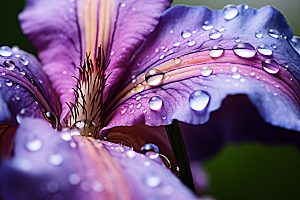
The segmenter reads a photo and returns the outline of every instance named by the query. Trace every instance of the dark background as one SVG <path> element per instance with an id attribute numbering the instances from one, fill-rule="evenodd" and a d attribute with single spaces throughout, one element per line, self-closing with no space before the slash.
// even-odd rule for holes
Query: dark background
<path id="1" fill-rule="evenodd" d="M 245 145 L 235 146 L 229 145 L 225 147 L 221 153 L 213 159 L 205 163 L 205 167 L 210 177 L 210 189 L 209 194 L 221 200 L 281 200 L 293 200 L 300 199 L 300 161 L 298 151 L 293 147 L 265 147 L 254 144 L 243 144 Z M 0 0 L 0 46 L 5 45 L 11 46 L 18 45 L 23 49 L 31 53 L 36 54 L 36 52 L 22 33 L 19 26 L 17 18 L 18 13 L 22 11 L 25 3 L 21 0 Z M 251 7 L 258 8 L 265 5 L 271 5 L 283 12 L 294 32 L 294 35 L 300 35 L 300 14 L 299 10 L 300 6 L 300 0 L 278 0 L 274 1 L 266 0 L 254 0 L 245 2 L 241 2 L 237 0 L 226 1 L 222 0 L 175 0 L 174 4 L 205 5 L 212 9 L 221 9 L 226 5 L 231 3 L 237 5 L 241 3 L 246 3 Z"/>

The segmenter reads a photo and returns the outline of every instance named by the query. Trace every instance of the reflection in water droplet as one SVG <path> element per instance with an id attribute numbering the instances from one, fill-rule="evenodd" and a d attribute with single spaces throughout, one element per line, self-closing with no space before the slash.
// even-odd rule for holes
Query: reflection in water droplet
<path id="1" fill-rule="evenodd" d="M 215 58 L 218 57 L 222 56 L 224 52 L 224 50 L 221 46 L 217 45 L 215 46 L 213 46 L 210 50 L 210 56 Z"/>
<path id="2" fill-rule="evenodd" d="M 150 98 L 149 101 L 149 105 L 150 109 L 155 110 L 159 110 L 162 106 L 163 103 L 161 98 L 158 96 L 154 96 Z"/>
<path id="3" fill-rule="evenodd" d="M 78 174 L 74 173 L 75 174 L 71 174 L 68 179 L 70 183 L 70 184 L 75 185 L 79 184 L 79 183 L 81 180 L 80 176 Z"/>
<path id="4" fill-rule="evenodd" d="M 145 176 L 144 174 L 143 181 L 144 182 L 146 186 L 151 187 L 155 187 L 159 186 L 162 180 L 155 172 L 150 172 L 152 173 L 147 173 Z"/>
<path id="5" fill-rule="evenodd" d="M 3 62 L 3 63 L 6 67 L 8 70 L 13 70 L 15 68 L 15 64 L 12 60 L 8 59 Z"/>
<path id="6" fill-rule="evenodd" d="M 240 37 L 236 36 L 238 37 L 235 37 L 235 42 L 239 43 L 240 41 L 241 43 Z"/>
<path id="7" fill-rule="evenodd" d="M 148 152 L 154 152 L 158 154 L 159 153 L 159 149 L 158 146 L 152 143 L 149 143 L 145 144 L 145 145 L 141 147 L 141 152 L 142 154 L 146 154 Z"/>
<path id="8" fill-rule="evenodd" d="M 269 29 L 268 33 L 269 35 L 270 36 L 274 38 L 279 38 L 280 34 L 276 29 Z"/>
<path id="9" fill-rule="evenodd" d="M 263 55 L 269 56 L 272 55 L 272 50 L 270 46 L 264 44 L 260 45 L 257 49 L 257 51 Z"/>
<path id="10" fill-rule="evenodd" d="M 224 7 L 223 12 L 224 17 L 226 20 L 230 20 L 236 17 L 238 14 L 239 13 L 237 8 L 233 5 L 228 5 Z"/>
<path id="11" fill-rule="evenodd" d="M 161 71 L 157 69 L 152 69 L 148 71 L 145 75 L 145 79 L 147 83 L 151 86 L 155 86 L 160 84 L 162 81 L 164 77 L 164 73 Z"/>
<path id="12" fill-rule="evenodd" d="M 205 21 L 203 25 L 202 26 L 203 29 L 206 30 L 210 30 L 214 28 L 213 24 L 209 21 Z"/>
<path id="13" fill-rule="evenodd" d="M 28 59 L 24 56 L 21 56 L 19 59 L 19 63 L 25 66 L 27 66 L 29 63 Z"/>
<path id="14" fill-rule="evenodd" d="M 200 111 L 204 109 L 208 106 L 210 99 L 210 95 L 205 91 L 201 90 L 197 90 L 192 93 L 191 94 L 189 98 L 189 103 L 191 108 L 196 111 Z"/>
<path id="15" fill-rule="evenodd" d="M 278 73 L 279 69 L 279 67 L 278 63 L 274 60 L 270 59 L 265 59 L 267 60 L 262 61 L 262 66 L 265 71 L 271 74 L 275 74 Z"/>
<path id="16" fill-rule="evenodd" d="M 96 124 L 92 121 L 88 119 L 84 120 L 80 120 L 74 123 L 71 127 L 71 132 L 79 132 L 80 134 L 81 135 L 87 137 L 91 137 L 95 138 L 96 137 L 98 132 L 96 128 L 97 128 Z"/>
<path id="17" fill-rule="evenodd" d="M 175 64 L 179 64 L 181 61 L 181 59 L 179 58 L 175 58 L 174 61 Z"/>
<path id="18" fill-rule="evenodd" d="M 55 165 L 59 165 L 63 162 L 63 158 L 62 155 L 58 154 L 52 154 L 51 156 L 50 154 L 49 160 L 48 160 L 50 164 Z"/>
<path id="19" fill-rule="evenodd" d="M 188 42 L 188 46 L 194 46 L 196 43 L 196 41 L 194 40 L 189 40 Z"/>
<path id="20" fill-rule="evenodd" d="M 215 29 L 220 32 L 224 32 L 226 30 L 225 27 L 221 26 L 219 26 Z"/>
<path id="21" fill-rule="evenodd" d="M 251 44 L 247 43 L 242 43 L 235 45 L 233 48 L 234 53 L 239 56 L 242 57 L 246 58 L 250 58 L 254 56 L 255 56 L 256 52 L 256 50 Z"/>
<path id="22" fill-rule="evenodd" d="M 41 150 L 41 148 L 43 144 L 42 140 L 40 139 L 36 136 L 32 135 L 28 135 L 26 138 L 25 143 L 25 148 L 30 151 L 35 152 L 33 151 L 38 151 L 40 148 Z"/>
<path id="23" fill-rule="evenodd" d="M 183 30 L 181 34 L 182 38 L 189 38 L 191 36 L 191 32 L 188 30 Z"/>
<path id="24" fill-rule="evenodd" d="M 215 30 L 212 30 L 209 34 L 209 38 L 212 39 L 219 39 L 222 35 L 219 31 Z"/>
<path id="25" fill-rule="evenodd" d="M 211 75 L 213 71 L 212 68 L 211 68 L 207 66 L 206 66 L 202 68 L 201 69 L 201 75 L 206 77 L 207 76 Z"/>
<path id="26" fill-rule="evenodd" d="M 178 47 L 180 44 L 180 42 L 176 41 L 173 43 L 173 47 Z"/>
<path id="27" fill-rule="evenodd" d="M 1 48 L 0 46 L 0 56 L 4 57 L 8 57 L 12 55 L 12 51 L 10 47 L 6 46 L 2 46 Z"/>
<path id="28" fill-rule="evenodd" d="M 232 78 L 235 79 L 240 79 L 241 75 L 239 73 L 235 72 L 232 74 Z"/>
<path id="29" fill-rule="evenodd" d="M 255 37 L 258 38 L 262 38 L 262 36 L 263 36 L 261 31 L 256 31 L 255 33 Z"/>

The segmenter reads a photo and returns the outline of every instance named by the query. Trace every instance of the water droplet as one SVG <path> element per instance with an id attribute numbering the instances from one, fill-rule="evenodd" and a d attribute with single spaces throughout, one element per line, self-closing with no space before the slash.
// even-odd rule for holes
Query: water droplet
<path id="1" fill-rule="evenodd" d="M 97 128 L 96 124 L 92 121 L 88 119 L 84 119 L 86 120 L 81 120 L 74 123 L 71 128 L 72 132 L 76 131 L 81 133 L 80 134 L 80 135 L 88 137 L 94 137 L 94 139 L 97 135 L 97 133 L 98 133 L 96 128 Z"/>
<path id="2" fill-rule="evenodd" d="M 276 44 L 271 44 L 271 47 L 274 49 L 276 49 Z"/>
<path id="3" fill-rule="evenodd" d="M 272 55 L 272 50 L 270 46 L 264 44 L 260 45 L 257 49 L 257 51 L 263 55 L 269 56 Z"/>
<path id="4" fill-rule="evenodd" d="M 170 30 L 171 35 L 174 31 L 172 30 Z"/>
<path id="5" fill-rule="evenodd" d="M 211 68 L 207 66 L 206 66 L 202 68 L 201 69 L 201 75 L 206 77 L 207 76 L 211 75 L 213 71 L 212 68 Z"/>
<path id="6" fill-rule="evenodd" d="M 59 118 L 55 113 L 51 112 L 47 111 L 49 112 L 43 112 L 43 115 L 45 119 L 49 122 L 50 122 L 54 129 L 57 129 L 59 125 L 60 120 Z"/>
<path id="7" fill-rule="evenodd" d="M 143 113 L 146 113 L 148 111 L 145 109 L 144 108 Z"/>
<path id="8" fill-rule="evenodd" d="M 136 97 L 136 101 L 140 100 L 141 99 L 141 95 L 139 95 Z"/>
<path id="9" fill-rule="evenodd" d="M 197 90 L 192 93 L 191 94 L 189 98 L 189 103 L 191 108 L 196 111 L 200 111 L 204 109 L 208 106 L 210 99 L 210 95 L 206 92 L 201 90 Z"/>
<path id="10" fill-rule="evenodd" d="M 71 138 L 71 136 L 69 132 L 67 131 L 61 133 L 61 138 L 66 141 L 69 141 Z"/>
<path id="11" fill-rule="evenodd" d="M 120 5 L 120 7 L 125 7 L 126 5 L 125 1 L 124 3 L 123 1 Z"/>
<path id="12" fill-rule="evenodd" d="M 159 152 L 159 148 L 157 147 L 158 146 L 152 143 L 149 143 L 145 144 L 145 145 L 141 147 L 141 153 L 145 155 L 146 155 L 147 152 L 155 152 L 157 155 Z"/>
<path id="13" fill-rule="evenodd" d="M 239 73 L 235 72 L 232 74 L 232 78 L 235 79 L 240 79 L 241 75 Z"/>
<path id="14" fill-rule="evenodd" d="M 238 37 L 235 37 L 235 42 L 239 43 L 240 41 L 241 43 L 240 37 L 236 36 Z"/>
<path id="15" fill-rule="evenodd" d="M 278 73 L 279 69 L 279 66 L 277 62 L 271 59 L 265 59 L 267 60 L 262 61 L 262 66 L 265 71 L 271 74 L 275 74 Z"/>
<path id="16" fill-rule="evenodd" d="M 223 13 L 224 17 L 226 20 L 230 20 L 236 17 L 238 14 L 239 13 L 237 8 L 233 5 L 228 5 L 223 8 Z"/>
<path id="17" fill-rule="evenodd" d="M 194 46 L 196 43 L 196 41 L 192 39 L 193 40 L 189 40 L 188 42 L 188 46 Z"/>
<path id="18" fill-rule="evenodd" d="M 210 54 L 209 55 L 214 58 L 222 56 L 224 52 L 224 50 L 221 46 L 217 45 L 215 46 L 213 46 L 210 50 Z"/>
<path id="19" fill-rule="evenodd" d="M 130 113 L 134 113 L 136 111 L 133 109 L 131 109 Z"/>
<path id="20" fill-rule="evenodd" d="M 262 38 L 262 36 L 263 36 L 261 31 L 256 31 L 255 33 L 255 37 L 258 38 Z"/>
<path id="21" fill-rule="evenodd" d="M 152 172 L 150 173 L 149 173 L 145 175 L 144 174 L 143 180 L 146 186 L 150 187 L 153 188 L 151 187 L 155 187 L 159 186 L 162 181 L 161 179 L 156 173 Z"/>
<path id="22" fill-rule="evenodd" d="M 75 185 L 79 184 L 81 180 L 80 176 L 78 174 L 74 173 L 75 174 L 71 174 L 68 179 L 70 183 L 70 184 Z"/>
<path id="23" fill-rule="evenodd" d="M 290 43 L 294 49 L 299 55 L 300 53 L 300 37 L 296 36 L 293 36 L 291 40 L 290 39 Z"/>
<path id="24" fill-rule="evenodd" d="M 155 110 L 159 110 L 162 106 L 163 102 L 161 98 L 158 96 L 154 96 L 150 98 L 149 101 L 149 105 L 150 109 Z"/>
<path id="25" fill-rule="evenodd" d="M 15 64 L 13 60 L 8 59 L 3 62 L 3 63 L 6 67 L 8 70 L 13 70 L 15 68 Z"/>
<path id="26" fill-rule="evenodd" d="M 248 9 L 250 7 L 248 5 L 244 5 L 244 9 Z"/>
<path id="27" fill-rule="evenodd" d="M 124 114 L 127 110 L 127 108 L 125 107 L 121 107 L 121 114 Z"/>
<path id="28" fill-rule="evenodd" d="M 48 160 L 50 164 L 55 165 L 59 165 L 63 162 L 63 158 L 62 155 L 58 154 L 52 154 L 51 156 L 50 154 L 49 160 Z"/>
<path id="29" fill-rule="evenodd" d="M 166 56 L 163 54 L 161 54 L 159 58 L 160 59 L 162 59 Z"/>
<path id="30" fill-rule="evenodd" d="M 250 58 L 254 56 L 255 56 L 256 52 L 256 50 L 251 44 L 247 43 L 242 43 L 235 45 L 233 48 L 234 53 L 239 56 L 242 57 L 246 58 Z"/>
<path id="31" fill-rule="evenodd" d="M 131 159 L 135 158 L 136 156 L 136 152 L 132 150 L 128 150 L 125 154 L 125 156 Z"/>
<path id="32" fill-rule="evenodd" d="M 19 71 L 22 76 L 25 76 L 26 75 L 25 71 L 19 70 L 21 71 Z"/>
<path id="33" fill-rule="evenodd" d="M 167 118 L 166 115 L 162 115 L 162 119 L 165 120 Z"/>
<path id="34" fill-rule="evenodd" d="M 6 79 L 5 84 L 10 87 L 11 86 L 13 85 L 13 82 L 8 79 Z"/>
<path id="35" fill-rule="evenodd" d="M 12 55 L 12 51 L 10 47 L 6 46 L 2 46 L 1 48 L 0 46 L 0 56 L 4 57 L 8 57 Z"/>
<path id="36" fill-rule="evenodd" d="M 138 110 L 140 108 L 142 104 L 140 103 L 138 103 L 137 106 Z"/>
<path id="37" fill-rule="evenodd" d="M 219 39 L 222 35 L 219 31 L 215 30 L 212 30 L 209 34 L 209 38 L 212 39 Z"/>
<path id="38" fill-rule="evenodd" d="M 210 30 L 214 28 L 214 27 L 210 21 L 205 21 L 203 25 L 202 26 L 203 29 L 206 30 Z"/>
<path id="39" fill-rule="evenodd" d="M 279 38 L 280 34 L 276 29 L 269 29 L 268 33 L 269 35 L 270 36 L 274 38 Z"/>
<path id="40" fill-rule="evenodd" d="M 144 90 L 144 85 L 142 84 L 138 84 L 136 88 L 135 89 L 136 92 L 140 92 Z"/>
<path id="41" fill-rule="evenodd" d="M 148 71 L 145 75 L 145 79 L 147 83 L 151 86 L 155 86 L 160 84 L 162 81 L 164 77 L 164 73 L 161 71 L 157 69 L 152 69 Z"/>
<path id="42" fill-rule="evenodd" d="M 175 58 L 174 61 L 175 64 L 179 64 L 181 61 L 181 59 L 179 58 Z"/>
<path id="43" fill-rule="evenodd" d="M 252 76 L 255 76 L 255 73 L 254 72 L 250 72 L 251 77 Z"/>
<path id="44" fill-rule="evenodd" d="M 184 38 L 189 38 L 191 36 L 191 32 L 188 30 L 183 30 L 181 34 L 181 37 Z"/>
<path id="45" fill-rule="evenodd" d="M 76 148 L 77 146 L 78 145 L 74 142 L 72 140 L 69 144 L 71 148 Z"/>
<path id="46" fill-rule="evenodd" d="M 38 136 L 33 135 L 29 135 L 26 137 L 25 144 L 25 148 L 30 151 L 35 152 L 33 151 L 38 151 L 40 148 L 41 150 L 41 148 L 43 144 L 42 140 L 37 137 Z"/>
<path id="47" fill-rule="evenodd" d="M 225 27 L 221 26 L 219 26 L 215 29 L 220 32 L 224 32 L 226 30 Z"/>
<path id="48" fill-rule="evenodd" d="M 27 66 L 29 63 L 28 59 L 24 56 L 21 56 L 19 59 L 19 63 L 25 66 Z"/>

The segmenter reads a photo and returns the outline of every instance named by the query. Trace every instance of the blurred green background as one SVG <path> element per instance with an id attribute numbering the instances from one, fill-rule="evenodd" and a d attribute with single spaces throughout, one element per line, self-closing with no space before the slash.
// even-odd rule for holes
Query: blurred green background
<path id="1" fill-rule="evenodd" d="M 270 200 L 287 200 L 285 199 L 293 200 L 300 199 L 300 161 L 298 151 L 293 147 L 265 147 L 254 144 L 244 144 L 246 145 L 236 146 L 229 145 L 223 149 L 221 153 L 213 159 L 205 163 L 205 167 L 210 177 L 210 182 L 211 186 L 208 194 L 214 196 L 220 200 Z M 284 14 L 293 30 L 295 35 L 300 36 L 300 14 L 299 10 L 300 6 L 300 0 L 257 0 L 245 1 L 233 0 L 229 1 L 225 0 L 175 0 L 173 4 L 198 5 L 204 5 L 212 9 L 221 9 L 228 4 L 246 4 L 254 8 L 259 8 L 265 5 L 271 5 L 278 9 Z M 23 49 L 36 55 L 36 52 L 21 31 L 17 19 L 17 14 L 22 11 L 25 3 L 21 0 L 9 0 L 11 1 L 0 0 L 0 46 L 5 45 L 11 46 L 17 44 Z"/>

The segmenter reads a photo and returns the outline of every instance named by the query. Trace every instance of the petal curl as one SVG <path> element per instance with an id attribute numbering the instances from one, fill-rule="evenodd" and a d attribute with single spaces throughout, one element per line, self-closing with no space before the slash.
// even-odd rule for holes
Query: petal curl
<path id="1" fill-rule="evenodd" d="M 118 106 L 107 128 L 118 125 L 127 126 L 139 123 L 145 123 L 154 126 L 170 124 L 174 118 L 190 124 L 201 124 L 207 122 L 210 112 L 219 109 L 223 100 L 227 95 L 242 94 L 247 94 L 252 103 L 256 106 L 261 116 L 271 124 L 293 130 L 300 131 L 299 110 L 299 73 L 300 61 L 299 56 L 289 43 L 289 39 L 293 37 L 292 32 L 280 12 L 270 7 L 265 7 L 257 10 L 241 6 L 236 7 L 239 14 L 231 20 L 226 20 L 223 15 L 223 11 L 211 11 L 204 7 L 189 7 L 177 6 L 165 12 L 154 32 L 150 35 L 137 53 L 131 64 L 132 70 L 137 72 L 137 77 L 134 83 L 128 80 L 125 87 L 116 100 Z M 255 54 L 253 58 L 240 57 L 233 52 L 233 47 L 238 43 L 234 40 L 238 36 L 242 42 L 250 44 L 255 47 Z M 145 73 L 151 69 L 159 69 L 164 76 L 157 86 L 152 86 L 145 80 Z M 200 104 L 204 102 L 191 97 L 194 91 L 204 91 L 208 94 L 209 100 L 203 110 L 199 111 L 193 109 L 192 103 Z M 205 25 L 205 21 L 211 22 L 215 29 L 222 25 L 224 29 L 219 38 L 209 38 L 210 30 L 205 30 L 200 26 Z M 272 49 L 272 55 L 263 55 L 256 50 L 262 44 L 270 46 L 276 43 L 276 49 Z M 276 74 L 270 73 L 261 65 L 267 58 L 275 61 Z M 211 57 L 209 50 L 216 45 L 221 45 L 224 49 L 223 55 L 219 57 Z M 158 96 L 162 101 L 161 109 L 150 109 L 149 102 L 153 96 Z M 271 37 L 270 29 L 278 30 L 278 38 Z M 255 35 L 256 31 L 261 31 L 263 36 L 258 39 Z M 187 36 L 182 36 L 184 31 L 189 31 Z M 208 67 L 205 72 L 203 67 Z"/>
<path id="2" fill-rule="evenodd" d="M 107 142 L 99 141 L 78 136 L 71 137 L 68 132 L 56 132 L 41 120 L 35 119 L 24 119 L 26 123 L 22 124 L 17 131 L 16 136 L 15 157 L 10 161 L 2 165 L 0 169 L 1 178 L 0 182 L 1 188 L 1 194 L 6 200 L 15 199 L 21 196 L 25 196 L 31 199 L 37 198 L 50 199 L 56 198 L 65 199 L 127 199 L 129 200 L 151 198 L 176 199 L 197 199 L 185 186 L 183 186 L 180 182 L 168 169 L 155 161 L 148 158 L 133 151 L 128 147 Z M 37 127 L 32 130 L 32 126 Z"/>

